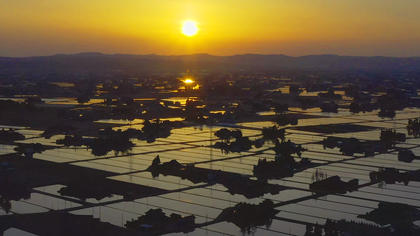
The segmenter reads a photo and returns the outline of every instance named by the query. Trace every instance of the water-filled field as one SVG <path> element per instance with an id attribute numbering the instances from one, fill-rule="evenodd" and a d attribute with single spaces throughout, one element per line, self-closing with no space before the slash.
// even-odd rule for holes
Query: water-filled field
<path id="1" fill-rule="evenodd" d="M 155 157 L 159 156 L 161 163 L 177 160 L 180 164 L 189 164 L 199 168 L 239 174 L 252 180 L 256 180 L 253 170 L 259 159 L 275 160 L 274 143 L 266 141 L 262 147 L 239 152 L 224 152 L 220 149 L 212 147 L 219 140 L 214 133 L 223 127 L 213 126 L 188 127 L 172 129 L 170 137 L 157 139 L 151 143 L 140 140 L 133 140 L 135 145 L 130 152 L 116 155 L 113 151 L 103 156 L 95 156 L 87 147 L 65 147 L 54 142 L 64 135 L 56 135 L 49 139 L 39 137 L 40 131 L 19 127 L 17 131 L 25 135 L 27 140 L 18 142 L 27 143 L 38 143 L 51 146 L 49 150 L 34 154 L 34 159 L 65 165 L 81 167 L 109 172 L 107 179 L 119 182 L 152 187 L 163 190 L 159 193 L 139 195 L 128 200 L 117 193 L 100 199 L 90 198 L 83 199 L 73 196 L 64 196 L 58 192 L 66 185 L 54 184 L 36 187 L 29 198 L 11 202 L 10 212 L 0 209 L 0 215 L 37 213 L 55 210 L 80 215 L 89 215 L 122 228 L 126 222 L 145 214 L 148 210 L 161 208 L 166 215 L 176 213 L 183 216 L 194 215 L 196 224 L 206 225 L 186 234 L 191 235 L 282 235 L 305 235 L 306 225 L 317 224 L 324 225 L 327 219 L 374 223 L 358 217 L 377 208 L 380 202 L 401 203 L 420 208 L 420 182 L 410 181 L 406 187 L 403 183 L 388 184 L 380 183 L 371 183 L 369 173 L 387 167 L 395 168 L 401 171 L 412 171 L 420 169 L 420 160 L 415 160 L 411 163 L 398 161 L 398 148 L 408 149 L 420 156 L 420 139 L 408 136 L 406 141 L 396 144 L 394 149 L 367 157 L 363 154 L 343 155 L 339 148 L 326 148 L 319 142 L 329 137 L 346 138 L 355 138 L 361 141 L 379 141 L 381 129 L 393 129 L 397 132 L 407 134 L 406 126 L 409 119 L 420 117 L 419 109 L 399 110 L 394 120 L 379 118 L 377 112 L 354 114 L 344 112 L 332 115 L 315 109 L 305 111 L 299 110 L 293 112 L 320 116 L 320 118 L 299 119 L 298 125 L 286 127 L 286 139 L 307 149 L 300 157 L 295 156 L 297 161 L 307 157 L 315 166 L 297 171 L 292 176 L 268 180 L 267 184 L 285 187 L 277 193 L 265 193 L 257 197 L 247 197 L 237 192 L 233 193 L 228 187 L 218 183 L 195 182 L 173 175 L 164 175 L 154 176 L 147 169 Z M 245 232 L 233 223 L 225 221 L 214 221 L 224 209 L 232 207 L 241 202 L 259 204 L 266 199 L 272 200 L 279 211 L 268 225 L 253 227 L 250 232 Z M 317 197 L 308 187 L 321 172 L 324 177 L 339 175 L 343 181 L 358 179 L 360 185 L 365 185 L 355 191 L 344 193 L 334 193 Z M 253 140 L 261 138 L 261 131 L 264 127 L 273 126 L 272 122 L 240 123 L 243 136 Z M 302 127 L 333 124 L 344 124 L 369 127 L 337 133 L 324 133 L 315 129 L 308 130 Z M 131 123 L 124 121 L 102 120 L 101 123 L 128 124 L 119 129 L 142 128 L 142 119 Z M 14 152 L 13 145 L 0 145 L 0 155 Z M 169 235 L 185 235 L 181 233 L 169 233 Z"/>

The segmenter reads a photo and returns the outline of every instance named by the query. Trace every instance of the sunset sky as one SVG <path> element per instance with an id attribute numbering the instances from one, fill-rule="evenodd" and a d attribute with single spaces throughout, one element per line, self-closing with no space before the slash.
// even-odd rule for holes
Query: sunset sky
<path id="1" fill-rule="evenodd" d="M 227 55 L 251 53 L 272 54 L 284 54 L 292 56 L 315 54 L 359 55 L 364 56 L 420 56 L 420 0 L 248 0 L 150 0 L 146 1 L 138 0 L 0 0 L 0 56 L 10 56 L 14 57 L 27 56 L 50 55 L 61 53 L 98 52 L 107 53 L 172 55 L 177 54 L 209 53 L 215 55 Z M 188 20 L 196 22 L 199 30 L 196 35 L 189 37 L 181 32 L 182 23 Z"/>

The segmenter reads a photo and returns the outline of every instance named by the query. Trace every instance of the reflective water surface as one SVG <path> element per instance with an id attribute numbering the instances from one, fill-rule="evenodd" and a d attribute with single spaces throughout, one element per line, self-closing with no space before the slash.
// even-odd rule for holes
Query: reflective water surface
<path id="1" fill-rule="evenodd" d="M 193 164 L 197 168 L 209 170 L 219 170 L 241 175 L 254 181 L 253 170 L 259 159 L 275 160 L 276 155 L 272 148 L 274 143 L 266 142 L 263 147 L 226 154 L 219 149 L 211 147 L 219 140 L 213 133 L 221 128 L 204 126 L 172 129 L 169 138 L 158 138 L 154 143 L 138 140 L 133 140 L 135 147 L 127 154 L 116 155 L 112 152 L 100 157 L 92 155 L 91 150 L 84 147 L 65 147 L 54 143 L 64 135 L 57 135 L 48 140 L 38 136 L 42 132 L 21 127 L 19 131 L 29 139 L 20 143 L 39 143 L 53 147 L 40 154 L 34 154 L 34 159 L 110 172 L 106 180 L 158 188 L 163 192 L 124 201 L 124 196 L 116 193 L 98 200 L 94 198 L 81 199 L 73 196 L 62 196 L 58 191 L 67 185 L 55 184 L 36 187 L 28 199 L 12 200 L 10 214 L 22 214 L 63 210 L 74 214 L 89 215 L 123 228 L 126 222 L 145 214 L 150 209 L 161 208 L 166 215 L 176 213 L 183 216 L 194 215 L 196 224 L 210 222 L 216 219 L 223 210 L 242 202 L 257 204 L 268 198 L 278 205 L 275 209 L 280 211 L 272 221 L 270 226 L 258 226 L 249 234 L 258 235 L 305 235 L 306 224 L 325 224 L 326 219 L 338 220 L 343 219 L 359 222 L 373 223 L 357 217 L 375 209 L 380 201 L 402 203 L 420 208 L 420 182 L 411 181 L 406 187 L 403 183 L 392 184 L 370 183 L 369 173 L 385 167 L 390 167 L 406 171 L 420 170 L 420 160 L 414 160 L 411 164 L 398 161 L 398 151 L 394 149 L 384 153 L 376 153 L 372 158 L 356 153 L 352 156 L 343 155 L 338 148 L 331 149 L 323 147 L 319 142 L 328 137 L 356 138 L 362 141 L 379 139 L 381 128 L 389 128 L 407 134 L 406 127 L 408 118 L 417 118 L 420 114 L 418 109 L 408 109 L 398 112 L 394 120 L 379 118 L 376 112 L 354 115 L 345 112 L 332 115 L 323 113 L 316 109 L 303 111 L 291 111 L 326 116 L 321 118 L 300 119 L 297 126 L 286 127 L 286 139 L 298 144 L 307 149 L 297 161 L 307 157 L 316 166 L 298 171 L 290 177 L 268 180 L 268 184 L 284 186 L 285 189 L 276 194 L 267 193 L 260 197 L 248 198 L 240 194 L 231 194 L 227 188 L 221 184 L 202 182 L 194 183 L 187 179 L 183 179 L 175 175 L 161 175 L 154 177 L 147 169 L 158 154 L 162 164 L 175 159 L 182 164 Z M 343 181 L 358 179 L 359 185 L 368 184 L 358 190 L 344 194 L 331 194 L 320 197 L 311 197 L 315 194 L 309 190 L 309 186 L 314 180 L 314 173 L 322 173 L 326 176 L 340 176 Z M 327 134 L 294 129 L 298 127 L 325 124 L 355 124 L 375 128 L 367 131 Z M 223 221 L 197 228 L 187 235 L 248 235 L 232 223 Z M 273 122 L 249 122 L 241 123 L 243 135 L 253 140 L 261 136 L 261 128 L 271 126 Z M 415 155 L 420 155 L 420 140 L 407 135 L 408 141 L 396 145 L 396 148 L 411 149 Z M 143 120 L 100 120 L 101 123 L 126 124 L 121 130 L 131 128 L 142 129 Z M 14 145 L 0 145 L 0 154 L 13 153 Z M 3 235 L 13 235 L 18 229 L 10 229 Z M 6 211 L 0 208 L 0 215 L 7 215 Z M 184 233 L 172 233 L 168 235 L 184 235 Z M 174 98 L 168 101 L 184 101 Z M 64 102 L 60 100 L 48 102 Z"/>

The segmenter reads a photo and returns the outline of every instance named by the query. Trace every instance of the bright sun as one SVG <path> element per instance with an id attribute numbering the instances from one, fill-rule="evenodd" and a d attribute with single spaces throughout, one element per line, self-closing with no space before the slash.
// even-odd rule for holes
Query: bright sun
<path id="1" fill-rule="evenodd" d="M 182 33 L 187 36 L 192 36 L 196 34 L 197 34 L 198 30 L 197 23 L 193 21 L 185 21 L 183 24 L 182 29 Z"/>

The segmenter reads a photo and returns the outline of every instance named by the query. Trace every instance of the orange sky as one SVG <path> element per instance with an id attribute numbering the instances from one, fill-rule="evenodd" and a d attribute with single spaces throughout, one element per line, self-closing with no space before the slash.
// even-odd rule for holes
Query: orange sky
<path id="1" fill-rule="evenodd" d="M 355 0 L 349 1 L 327 0 L 226 0 L 199 1 L 185 0 L 155 0 L 151 1 L 131 0 L 73 0 L 69 1 L 57 0 L 0 0 L 0 56 L 21 56 L 50 55 L 60 53 L 98 52 L 109 53 L 146 54 L 157 54 L 168 55 L 179 54 L 208 53 L 216 55 L 228 55 L 250 53 L 299 55 L 317 54 L 405 56 L 420 56 L 420 0 Z M 200 28 L 198 35 L 187 37 L 181 33 L 181 23 L 186 20 L 195 20 Z"/>

